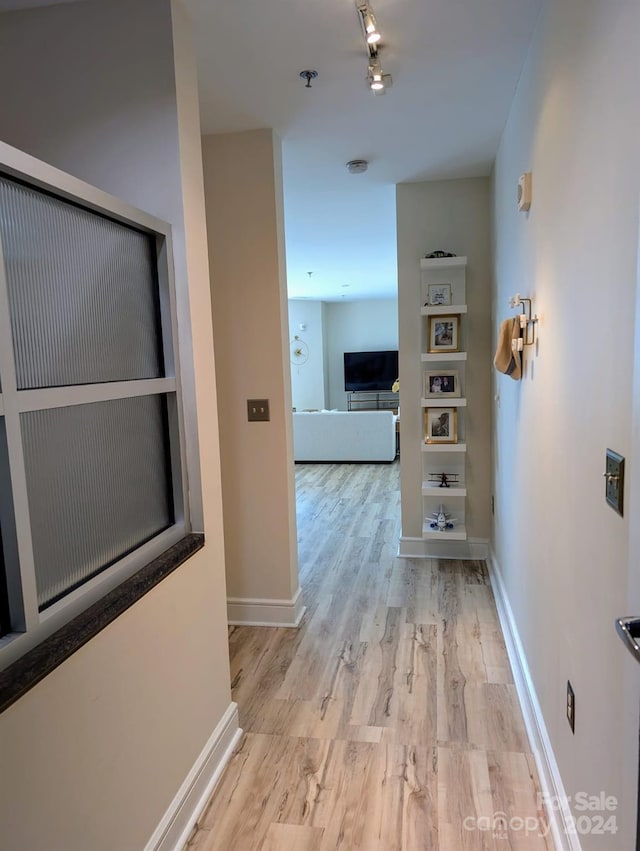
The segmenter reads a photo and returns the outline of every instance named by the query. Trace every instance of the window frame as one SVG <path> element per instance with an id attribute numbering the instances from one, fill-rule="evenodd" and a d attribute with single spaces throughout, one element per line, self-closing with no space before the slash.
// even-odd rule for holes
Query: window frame
<path id="1" fill-rule="evenodd" d="M 182 384 L 180 378 L 180 367 L 177 306 L 170 224 L 138 209 L 86 183 L 0 142 L 0 175 L 12 179 L 152 236 L 155 244 L 160 325 L 164 360 L 164 377 L 26 390 L 17 390 L 12 334 L 2 241 L 0 235 L 0 429 L 6 436 L 6 459 L 0 458 L 0 471 L 8 460 L 11 500 L 0 500 L 0 520 L 5 550 L 17 553 L 17 572 L 10 569 L 15 560 L 5 560 L 7 593 L 13 631 L 0 637 L 0 671 L 10 665 L 182 539 L 191 531 L 189 498 L 196 509 L 202 496 L 189 492 Z M 166 400 L 171 478 L 175 523 L 107 568 L 41 611 L 38 604 L 20 420 L 20 415 L 28 411 L 134 397 L 161 394 Z"/>

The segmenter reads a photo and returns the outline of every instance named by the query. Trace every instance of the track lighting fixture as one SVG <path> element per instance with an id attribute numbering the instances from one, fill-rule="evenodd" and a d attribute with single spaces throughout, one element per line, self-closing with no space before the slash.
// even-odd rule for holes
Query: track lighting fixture
<path id="1" fill-rule="evenodd" d="M 366 0 L 355 0 L 357 10 L 364 38 L 368 61 L 367 81 L 370 88 L 375 94 L 384 94 L 386 85 L 391 83 L 391 77 L 383 72 L 379 56 L 381 35 L 372 9 Z"/>

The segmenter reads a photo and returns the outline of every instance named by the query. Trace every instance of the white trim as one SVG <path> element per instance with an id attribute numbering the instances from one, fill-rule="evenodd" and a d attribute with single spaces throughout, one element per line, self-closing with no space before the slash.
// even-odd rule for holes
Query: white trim
<path id="1" fill-rule="evenodd" d="M 36 627 L 39 620 L 38 599 L 35 572 L 25 466 L 20 419 L 15 362 L 3 244 L 0 238 L 0 374 L 3 390 L 3 411 L 10 484 L 10 495 L 5 491 L 3 502 L 12 504 L 9 509 L 5 503 L 3 520 L 7 520 L 10 512 L 13 520 L 8 522 L 15 530 L 17 565 L 13 570 L 8 564 L 7 579 L 12 628 L 29 631 Z"/>
<path id="2" fill-rule="evenodd" d="M 50 192 L 53 188 L 57 196 L 75 203 L 79 202 L 84 206 L 99 213 L 108 212 L 109 217 L 144 230 L 162 234 L 168 238 L 171 236 L 171 225 L 91 185 L 29 155 L 3 142 L 0 142 L 0 172 L 11 177 L 17 178 L 31 185 Z"/>
<path id="3" fill-rule="evenodd" d="M 500 570 L 492 550 L 487 562 L 498 614 L 531 748 L 537 768 L 543 798 L 553 801 L 557 805 L 546 810 L 556 851 L 582 851 L 578 834 L 570 830 L 571 816 L 563 783 L 535 689 L 522 643 Z"/>
<path id="4" fill-rule="evenodd" d="M 152 379 L 142 379 L 118 382 L 108 382 L 96 384 L 75 385 L 18 391 L 17 404 L 19 412 L 26 412 L 88 404 L 113 400 L 171 393 L 176 391 L 176 381 L 173 377 Z"/>
<path id="5" fill-rule="evenodd" d="M 228 621 L 230 625 L 281 627 L 298 627 L 306 610 L 303 601 L 301 589 L 299 588 L 291 600 L 275 599 L 227 598 L 227 607 Z"/>
<path id="6" fill-rule="evenodd" d="M 486 560 L 489 556 L 489 542 L 485 539 L 469 539 L 465 541 L 446 540 L 440 541 L 414 537 L 402 536 L 399 540 L 397 556 L 403 558 L 428 558 L 470 560 Z"/>
<path id="7" fill-rule="evenodd" d="M 221 777 L 223 771 L 231 757 L 234 749 L 242 734 L 238 721 L 238 705 L 232 702 L 216 727 L 146 845 L 143 851 L 181 851 Z"/>

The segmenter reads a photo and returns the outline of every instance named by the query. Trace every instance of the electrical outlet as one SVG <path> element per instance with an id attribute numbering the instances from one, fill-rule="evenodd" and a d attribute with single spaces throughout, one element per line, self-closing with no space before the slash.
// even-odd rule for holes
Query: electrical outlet
<path id="1" fill-rule="evenodd" d="M 270 421 L 269 399 L 251 399 L 247 401 L 247 418 L 249 422 L 265 422 Z"/>
<path id="2" fill-rule="evenodd" d="M 571 681 L 567 681 L 567 698 L 566 713 L 568 722 L 573 734 L 575 734 L 575 694 L 570 682 Z"/>

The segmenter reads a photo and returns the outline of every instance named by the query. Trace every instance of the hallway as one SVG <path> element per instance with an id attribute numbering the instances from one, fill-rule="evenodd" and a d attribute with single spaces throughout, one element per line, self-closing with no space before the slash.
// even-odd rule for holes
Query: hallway
<path id="1" fill-rule="evenodd" d="M 395 558 L 399 531 L 399 464 L 385 465 L 301 465 L 296 467 L 300 576 L 307 612 L 300 629 L 230 628 L 230 646 L 233 697 L 238 703 L 244 736 L 189 841 L 189 851 L 331 851 L 335 849 L 377 851 L 552 849 L 538 795 L 537 782 L 485 566 L 480 562 L 414 561 Z"/>

